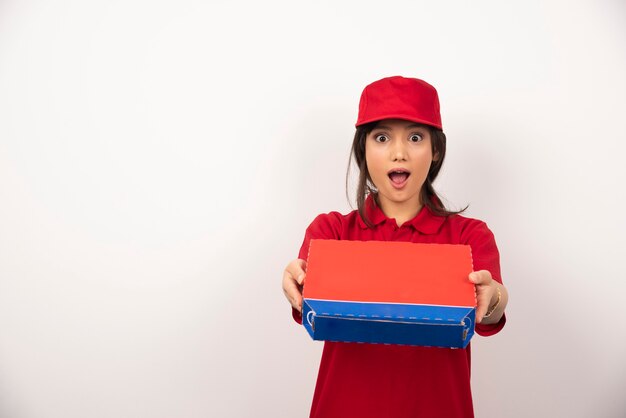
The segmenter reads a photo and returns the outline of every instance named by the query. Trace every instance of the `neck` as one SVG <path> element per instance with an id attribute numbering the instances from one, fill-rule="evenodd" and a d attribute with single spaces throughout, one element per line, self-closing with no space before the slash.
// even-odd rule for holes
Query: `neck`
<path id="1" fill-rule="evenodd" d="M 378 194 L 376 201 L 379 206 L 385 215 L 389 218 L 395 219 L 398 226 L 402 225 L 407 221 L 413 219 L 419 212 L 423 206 L 419 199 L 419 195 L 415 195 L 415 199 L 408 200 L 403 202 L 397 202 L 391 201 L 379 195 Z"/>

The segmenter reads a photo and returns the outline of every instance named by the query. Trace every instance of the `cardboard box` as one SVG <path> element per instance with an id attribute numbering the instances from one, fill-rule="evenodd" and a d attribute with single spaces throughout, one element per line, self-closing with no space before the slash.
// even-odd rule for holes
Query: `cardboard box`
<path id="1" fill-rule="evenodd" d="M 476 297 L 474 285 L 467 278 L 473 270 L 471 248 L 466 245 L 438 244 L 419 244 L 406 242 L 325 240 L 310 240 L 306 279 L 303 291 L 303 324 L 314 340 L 412 345 L 458 348 L 466 347 L 474 333 Z"/>

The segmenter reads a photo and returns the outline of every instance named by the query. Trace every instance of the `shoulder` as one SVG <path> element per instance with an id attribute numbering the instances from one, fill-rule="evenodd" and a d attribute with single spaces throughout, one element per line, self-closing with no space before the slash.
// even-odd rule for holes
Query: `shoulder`
<path id="1" fill-rule="evenodd" d="M 481 220 L 456 214 L 457 215 L 451 215 L 447 217 L 447 222 L 450 228 L 455 231 L 461 242 L 468 244 L 473 242 L 488 241 L 494 240 L 494 235 L 486 223 Z"/>
<path id="2" fill-rule="evenodd" d="M 317 215 L 307 228 L 307 232 L 324 238 L 329 238 L 339 239 L 345 225 L 352 224 L 351 219 L 358 215 L 358 211 L 355 210 L 347 214 L 342 214 L 337 211 L 333 211 Z"/>
<path id="3" fill-rule="evenodd" d="M 475 270 L 488 270 L 497 281 L 501 282 L 499 256 L 499 252 L 494 235 L 485 222 L 480 220 L 466 217 L 459 215 L 453 215 L 449 217 L 449 221 L 453 224 L 452 228 L 457 228 L 458 239 L 460 244 L 465 244 L 471 247 Z"/>
<path id="4" fill-rule="evenodd" d="M 343 215 L 336 211 L 331 211 L 331 212 L 319 214 L 314 219 L 309 226 L 320 225 L 341 225 L 344 217 L 349 215 Z"/>
<path id="5" fill-rule="evenodd" d="M 349 217 L 354 216 L 352 212 L 346 215 L 343 215 L 336 211 L 331 211 L 333 212 L 324 213 L 317 215 L 307 228 L 305 234 L 303 242 L 299 252 L 298 258 L 308 260 L 308 252 L 310 241 L 313 239 L 341 239 L 344 235 L 344 231 L 349 223 Z"/>

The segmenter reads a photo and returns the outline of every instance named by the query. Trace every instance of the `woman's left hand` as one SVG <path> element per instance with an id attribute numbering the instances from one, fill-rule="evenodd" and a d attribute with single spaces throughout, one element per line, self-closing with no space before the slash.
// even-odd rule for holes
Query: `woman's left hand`
<path id="1" fill-rule="evenodd" d="M 481 323 L 485 314 L 491 306 L 494 306 L 497 302 L 497 289 L 500 284 L 493 279 L 491 273 L 486 270 L 479 270 L 481 271 L 476 271 L 469 274 L 469 280 L 475 284 L 477 301 L 476 316 L 476 323 Z"/>

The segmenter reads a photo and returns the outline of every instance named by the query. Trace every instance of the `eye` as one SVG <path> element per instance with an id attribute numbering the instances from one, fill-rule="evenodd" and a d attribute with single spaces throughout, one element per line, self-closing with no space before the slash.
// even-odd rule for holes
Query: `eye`
<path id="1" fill-rule="evenodd" d="M 388 139 L 388 137 L 384 134 L 378 134 L 377 136 L 376 134 L 374 138 L 376 142 L 383 142 L 383 143 L 387 141 Z"/>
<path id="2" fill-rule="evenodd" d="M 412 134 L 409 138 L 411 142 L 419 142 L 423 140 L 423 139 L 422 135 L 418 134 Z"/>

